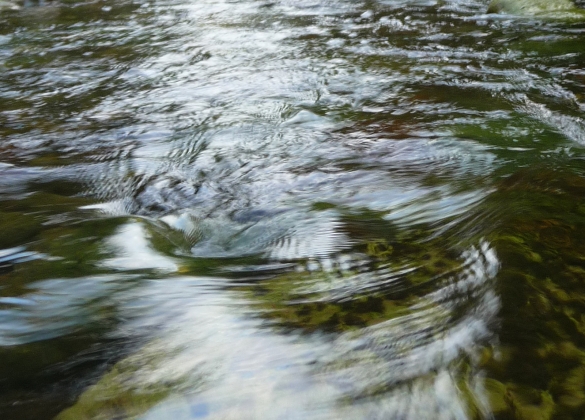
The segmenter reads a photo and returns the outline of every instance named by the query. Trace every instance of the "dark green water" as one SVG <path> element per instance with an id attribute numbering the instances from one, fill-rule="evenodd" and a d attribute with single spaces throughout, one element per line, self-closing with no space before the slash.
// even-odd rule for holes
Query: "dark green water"
<path id="1" fill-rule="evenodd" d="M 341 419 L 583 419 L 585 410 L 585 23 L 486 14 L 486 1 L 213 0 L 105 1 L 32 3 L 0 10 L 0 418 L 5 419 Z"/>

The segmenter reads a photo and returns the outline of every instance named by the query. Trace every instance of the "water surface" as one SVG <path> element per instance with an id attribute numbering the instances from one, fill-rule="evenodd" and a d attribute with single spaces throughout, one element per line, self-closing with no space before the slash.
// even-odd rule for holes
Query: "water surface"
<path id="1" fill-rule="evenodd" d="M 585 129 L 585 27 L 584 23 L 486 14 L 487 2 L 467 0 L 324 1 L 110 0 L 102 1 L 33 2 L 0 11 L 0 367 L 0 414 L 7 419 L 215 418 L 294 419 L 517 419 L 582 418 L 585 411 Z"/>

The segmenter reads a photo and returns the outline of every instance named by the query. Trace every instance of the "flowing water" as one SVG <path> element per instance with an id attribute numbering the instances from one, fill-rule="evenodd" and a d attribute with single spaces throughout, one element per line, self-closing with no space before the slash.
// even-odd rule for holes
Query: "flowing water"
<path id="1" fill-rule="evenodd" d="M 582 419 L 585 410 L 585 23 L 487 14 L 486 0 L 128 0 L 27 2 L 17 9 L 2 2 L 0 13 L 0 415 L 2 419 L 386 419 Z"/>

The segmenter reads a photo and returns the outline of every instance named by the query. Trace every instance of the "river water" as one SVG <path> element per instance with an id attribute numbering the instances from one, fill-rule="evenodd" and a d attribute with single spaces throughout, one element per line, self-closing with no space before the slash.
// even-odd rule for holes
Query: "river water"
<path id="1" fill-rule="evenodd" d="M 157 0 L 64 2 L 33 2 L 0 11 L 0 417 L 4 419 L 354 419 L 583 419 L 585 400 L 585 23 L 486 14 L 487 2 L 470 0 Z"/>

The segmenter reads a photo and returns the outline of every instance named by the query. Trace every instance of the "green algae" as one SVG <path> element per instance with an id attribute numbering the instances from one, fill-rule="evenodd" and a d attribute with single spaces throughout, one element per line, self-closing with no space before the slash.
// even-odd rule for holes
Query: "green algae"
<path id="1" fill-rule="evenodd" d="M 538 170 L 534 168 L 529 170 L 520 170 L 503 180 L 493 198 L 496 203 L 509 202 L 508 214 L 500 216 L 500 225 L 495 229 L 491 239 L 502 262 L 497 284 L 502 301 L 499 345 L 492 349 L 487 349 L 480 361 L 480 366 L 486 373 L 485 387 L 492 411 L 497 419 L 564 419 L 581 418 L 585 413 L 585 319 L 585 247 L 585 222 L 579 214 L 584 199 L 585 185 L 580 177 L 567 172 Z M 567 215 L 562 219 L 554 216 L 560 211 Z"/>
<path id="2" fill-rule="evenodd" d="M 344 230 L 354 238 L 356 242 L 349 256 L 358 266 L 363 265 L 368 267 L 366 276 L 357 268 L 324 269 L 320 267 L 315 270 L 297 266 L 300 270 L 281 273 L 242 288 L 260 314 L 273 324 L 309 332 L 319 331 L 340 332 L 359 329 L 411 313 L 414 303 L 420 303 L 425 293 L 433 290 L 437 283 L 445 282 L 461 268 L 462 262 L 455 250 L 450 250 L 441 243 L 422 243 L 425 232 L 400 232 L 391 224 L 383 220 L 379 214 L 369 213 L 347 215 Z M 319 265 L 317 261 L 308 261 L 306 266 Z M 383 284 L 377 282 L 384 277 L 391 279 Z"/>
<path id="3" fill-rule="evenodd" d="M 485 392 L 487 396 L 487 402 L 490 410 L 495 417 L 500 417 L 510 412 L 510 407 L 508 403 L 508 399 L 506 398 L 507 390 L 506 386 L 500 382 L 491 378 L 484 379 L 483 385 Z"/>
<path id="4" fill-rule="evenodd" d="M 14 212 L 0 212 L 0 249 L 24 244 L 34 239 L 41 231 L 41 225 L 38 219 L 33 215 Z"/>
<path id="5" fill-rule="evenodd" d="M 147 347 L 129 357 L 122 360 L 115 365 L 93 385 L 84 391 L 77 400 L 75 404 L 60 413 L 54 420 L 103 420 L 115 418 L 131 419 L 136 418 L 168 396 L 173 386 L 171 383 L 157 384 L 159 383 L 146 381 L 140 377 L 148 374 L 148 369 L 156 365 L 157 359 L 163 356 L 149 352 Z"/>
<path id="6" fill-rule="evenodd" d="M 361 328 L 403 315 L 410 312 L 408 299 L 398 300 L 389 299 L 379 295 L 372 294 L 368 296 L 357 297 L 343 301 L 334 301 L 305 299 L 294 302 L 294 298 L 300 298 L 299 289 L 306 287 L 308 282 L 315 282 L 316 278 L 311 275 L 303 275 L 293 274 L 283 276 L 264 282 L 261 286 L 252 288 L 249 294 L 260 314 L 277 325 L 296 328 L 309 332 L 319 331 L 334 332 L 339 332 Z"/>

